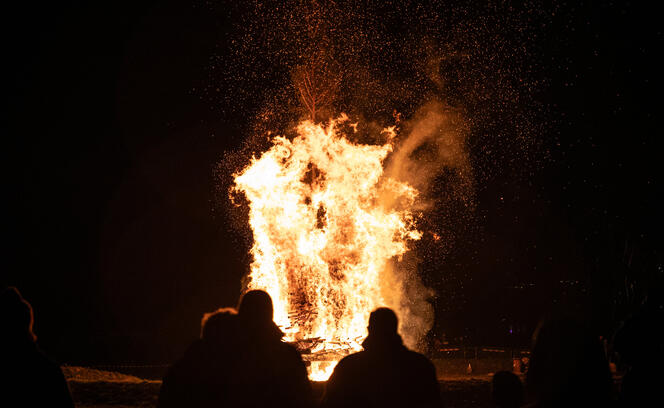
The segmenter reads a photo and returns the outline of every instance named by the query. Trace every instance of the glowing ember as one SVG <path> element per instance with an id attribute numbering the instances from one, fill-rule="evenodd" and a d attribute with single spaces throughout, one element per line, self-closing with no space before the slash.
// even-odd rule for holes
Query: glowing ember
<path id="1" fill-rule="evenodd" d="M 366 333 L 367 318 L 371 310 L 387 304 L 386 297 L 396 289 L 387 284 L 384 274 L 392 257 L 399 257 L 407 251 L 407 241 L 420 239 L 421 234 L 415 227 L 411 210 L 418 192 L 408 184 L 383 176 L 383 162 L 392 149 L 393 128 L 384 129 L 388 142 L 384 145 L 365 145 L 352 143 L 340 132 L 340 126 L 349 119 L 344 115 L 325 126 L 306 121 L 299 124 L 296 137 L 292 140 L 279 136 L 274 138 L 272 147 L 235 176 L 235 190 L 244 193 L 250 204 L 250 222 L 254 238 L 249 288 L 266 290 L 272 297 L 275 305 L 275 321 L 285 331 L 287 341 L 308 341 L 312 353 L 331 353 L 333 362 L 312 361 L 310 378 L 320 380 L 327 379 L 338 360 L 346 353 L 359 350 Z"/>

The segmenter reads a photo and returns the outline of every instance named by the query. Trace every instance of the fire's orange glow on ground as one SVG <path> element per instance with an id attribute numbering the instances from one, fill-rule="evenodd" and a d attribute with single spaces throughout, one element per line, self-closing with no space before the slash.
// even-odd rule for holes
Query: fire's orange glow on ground
<path id="1" fill-rule="evenodd" d="M 406 252 L 408 241 L 420 239 L 421 234 L 416 228 L 411 210 L 418 193 L 411 185 L 383 176 L 384 161 L 392 150 L 393 128 L 383 130 L 388 142 L 383 145 L 356 144 L 348 140 L 340 129 L 349 122 L 344 115 L 323 126 L 306 120 L 298 125 L 296 137 L 291 140 L 280 136 L 274 137 L 272 147 L 235 175 L 235 191 L 244 193 L 250 205 L 249 217 L 254 239 L 249 288 L 266 290 L 273 298 L 275 309 L 275 320 L 285 333 L 288 341 L 311 341 L 313 353 L 328 353 L 335 356 L 332 363 L 314 362 L 311 367 L 310 379 L 327 380 L 339 358 L 345 353 L 360 350 L 370 311 L 386 304 L 386 296 L 394 297 L 399 288 L 391 287 L 384 275 L 392 258 L 401 256 Z"/>

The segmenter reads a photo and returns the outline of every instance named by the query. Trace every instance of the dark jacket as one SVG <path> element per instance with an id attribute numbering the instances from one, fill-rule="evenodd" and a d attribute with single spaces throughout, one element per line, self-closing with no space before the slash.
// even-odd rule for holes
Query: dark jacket
<path id="1" fill-rule="evenodd" d="M 189 407 L 193 408 L 216 407 L 223 407 L 230 396 L 228 376 L 232 375 L 233 367 L 233 361 L 222 354 L 227 351 L 204 340 L 197 340 L 188 348 L 183 357 L 171 366 L 163 379 L 162 385 L 159 396 L 158 405 L 161 408 Z"/>
<path id="2" fill-rule="evenodd" d="M 343 358 L 336 367 L 327 384 L 322 406 L 327 408 L 336 407 L 429 407 L 440 406 L 440 394 L 434 366 L 427 358 L 420 354 L 409 350 L 403 346 L 398 336 L 388 340 L 373 338 L 369 336 L 363 345 L 366 350 Z"/>
<path id="3" fill-rule="evenodd" d="M 313 405 L 311 386 L 307 376 L 306 368 L 299 354 L 295 348 L 281 341 L 282 334 L 273 323 L 265 326 L 244 326 L 234 333 L 232 341 L 225 344 L 212 344 L 204 340 L 195 341 L 182 358 L 171 367 L 164 378 L 160 393 L 158 406 L 162 408 L 189 407 L 195 408 L 212 407 L 218 408 L 223 407 L 298 407 L 307 408 Z"/>
<path id="4" fill-rule="evenodd" d="M 282 333 L 272 322 L 263 326 L 245 326 L 242 331 L 240 345 L 237 354 L 239 360 L 235 374 L 231 380 L 236 397 L 234 401 L 234 406 L 241 407 L 311 407 L 313 403 L 311 384 L 308 379 L 306 367 L 298 351 L 292 346 L 281 341 Z"/>
<path id="5" fill-rule="evenodd" d="M 40 351 L 35 343 L 31 341 L 25 341 L 12 345 L 2 343 L 2 355 L 0 363 L 0 407 L 60 407 L 73 408 L 74 406 L 65 378 L 59 366 L 51 361 Z"/>

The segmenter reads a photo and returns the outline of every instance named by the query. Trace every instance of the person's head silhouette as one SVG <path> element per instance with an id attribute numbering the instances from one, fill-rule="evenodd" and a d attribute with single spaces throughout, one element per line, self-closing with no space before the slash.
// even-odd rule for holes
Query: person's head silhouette
<path id="1" fill-rule="evenodd" d="M 394 335 L 397 334 L 398 320 L 396 314 L 389 308 L 382 307 L 377 309 L 370 314 L 368 329 L 369 334 L 384 336 Z"/>
<path id="2" fill-rule="evenodd" d="M 245 340 L 264 341 L 279 340 L 283 337 L 283 333 L 273 321 L 273 304 L 270 295 L 262 290 L 252 290 L 247 292 L 242 297 L 238 309 L 238 315 L 242 328 L 248 336 Z"/>
<path id="3" fill-rule="evenodd" d="M 3 341 L 8 341 L 12 342 L 19 341 L 35 341 L 36 337 L 33 332 L 33 311 L 31 305 L 23 298 L 18 290 L 14 287 L 9 287 L 0 292 L 0 320 L 3 327 Z"/>
<path id="4" fill-rule="evenodd" d="M 397 331 L 398 325 L 398 320 L 396 314 L 389 308 L 382 307 L 375 310 L 370 314 L 368 328 L 368 335 L 363 344 L 365 350 L 396 346 L 402 345 L 402 340 Z"/>
<path id="5" fill-rule="evenodd" d="M 265 291 L 259 290 L 251 290 L 244 294 L 241 300 L 238 310 L 239 315 L 244 319 L 248 319 L 260 322 L 272 321 L 273 317 L 273 306 L 271 298 Z"/>
<path id="6" fill-rule="evenodd" d="M 492 391 L 492 398 L 495 406 L 502 408 L 516 408 L 520 407 L 523 400 L 523 386 L 518 376 L 511 372 L 507 371 L 499 371 L 494 374 L 491 385 Z"/>
<path id="7" fill-rule="evenodd" d="M 598 337 L 583 322 L 565 317 L 543 321 L 535 331 L 531 359 L 526 379 L 528 391 L 541 405 L 595 404 L 599 406 L 605 403 L 610 396 L 611 386 L 611 376 L 605 354 Z"/>
<path id="8" fill-rule="evenodd" d="M 227 343 L 234 335 L 237 329 L 237 325 L 236 320 L 237 318 L 235 310 L 231 308 L 222 308 L 214 312 L 204 314 L 201 324 L 201 339 L 216 343 Z"/>

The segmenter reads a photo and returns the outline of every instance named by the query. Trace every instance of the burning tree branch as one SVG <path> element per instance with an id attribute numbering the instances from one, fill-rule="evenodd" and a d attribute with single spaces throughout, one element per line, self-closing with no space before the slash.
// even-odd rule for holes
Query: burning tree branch
<path id="1" fill-rule="evenodd" d="M 317 119 L 317 115 L 322 114 L 325 110 L 329 109 L 336 99 L 338 87 L 341 81 L 339 77 L 331 67 L 332 63 L 319 59 L 318 60 L 306 65 L 300 67 L 294 71 L 293 78 L 293 82 L 299 94 L 300 101 L 308 113 L 309 118 L 315 122 Z"/>

